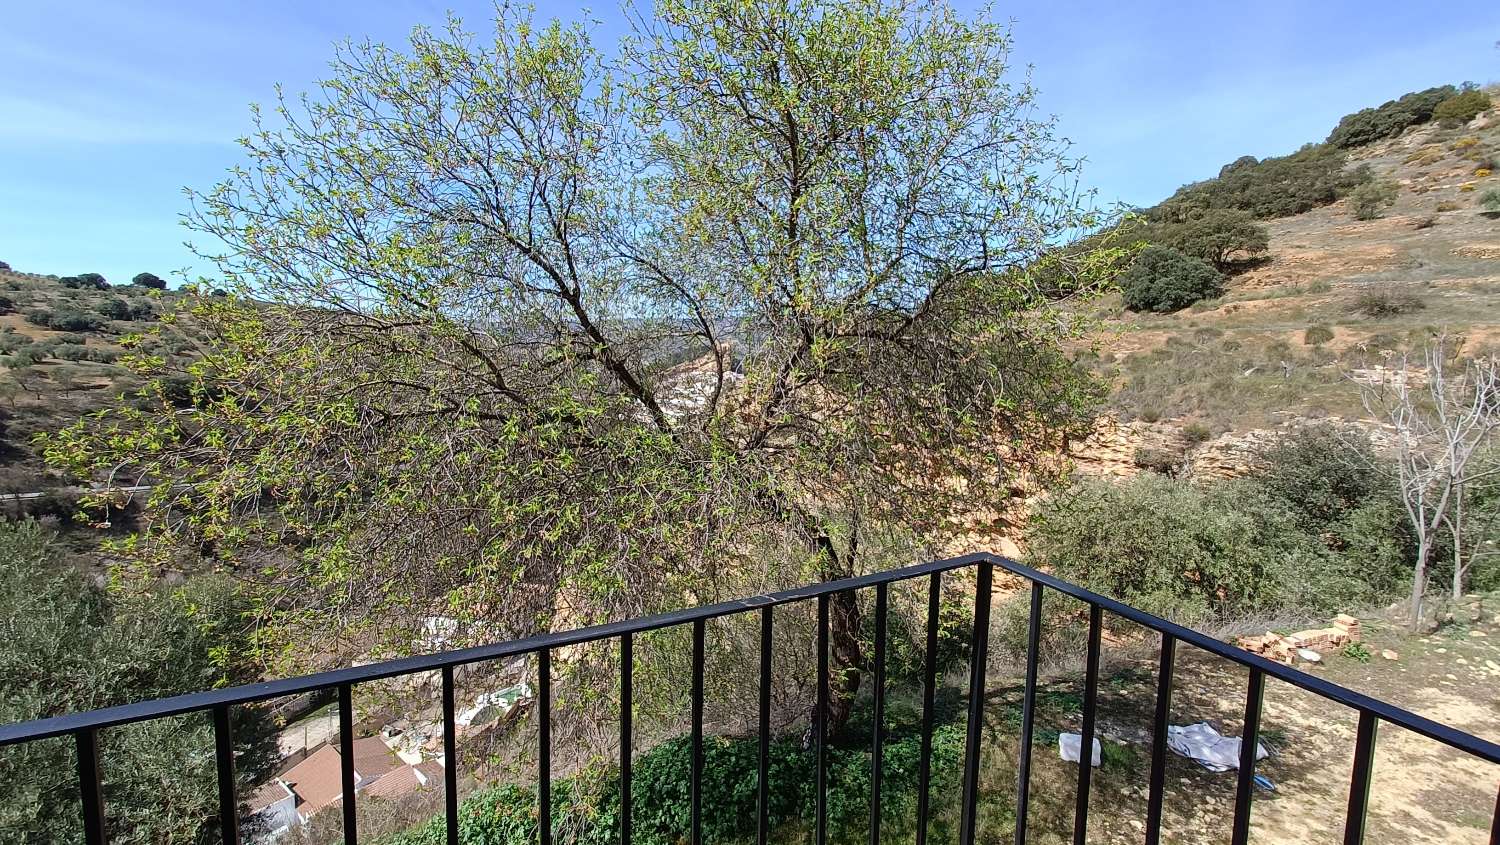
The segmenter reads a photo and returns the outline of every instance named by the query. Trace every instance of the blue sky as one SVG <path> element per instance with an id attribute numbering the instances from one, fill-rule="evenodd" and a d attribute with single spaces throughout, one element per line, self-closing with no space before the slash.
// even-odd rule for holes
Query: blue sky
<path id="1" fill-rule="evenodd" d="M 288 2 L 230 3 L 76 0 L 66 4 L 16 3 L 7 8 L 0 46 L 0 259 L 26 271 L 63 274 L 97 271 L 118 282 L 145 269 L 163 275 L 195 266 L 177 216 L 186 208 L 183 186 L 206 188 L 239 159 L 233 140 L 249 127 L 247 104 L 270 101 L 275 82 L 294 92 L 311 88 L 324 69 L 332 42 L 349 37 L 399 42 L 415 23 L 439 23 L 451 7 L 479 30 L 492 13 L 489 2 Z M 1447 82 L 1500 80 L 1500 2 L 1269 0 L 1258 2 L 1028 2 L 995 3 L 994 16 L 1015 19 L 1018 61 L 1034 65 L 1044 109 L 1059 116 L 1063 131 L 1089 161 L 1084 178 L 1106 200 L 1148 205 L 1242 154 L 1273 155 L 1323 137 L 1341 115 L 1412 90 Z M 622 18 L 612 2 L 591 3 L 601 43 L 613 43 Z M 584 3 L 538 3 L 543 13 L 573 19 Z"/>

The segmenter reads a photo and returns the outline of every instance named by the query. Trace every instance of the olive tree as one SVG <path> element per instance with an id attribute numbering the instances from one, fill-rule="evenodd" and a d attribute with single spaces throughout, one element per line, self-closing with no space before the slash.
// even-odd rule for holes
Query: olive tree
<path id="1" fill-rule="evenodd" d="M 1082 430 L 1100 393 L 1063 351 L 1087 327 L 1057 302 L 1097 291 L 1112 257 L 1055 250 L 1096 221 L 1076 189 L 1076 163 L 1034 110 L 1034 90 L 1011 72 L 1007 31 L 925 2 L 786 0 L 762 4 L 659 2 L 614 55 L 604 56 L 581 25 L 540 25 L 506 7 L 485 40 L 453 20 L 443 32 L 418 29 L 407 46 L 344 45 L 317 93 L 280 105 L 244 142 L 248 161 L 195 200 L 191 224 L 225 249 L 213 253 L 221 277 L 245 296 L 199 299 L 198 315 L 215 340 L 193 372 L 192 400 L 87 421 L 53 442 L 52 458 L 83 473 L 154 483 L 136 556 L 210 553 L 256 578 L 272 630 L 338 647 L 404 650 L 424 615 L 458 619 L 458 638 L 491 639 L 640 613 L 905 561 L 968 529 L 969 514 L 998 505 L 1011 481 L 1049 447 Z M 860 678 L 859 606 L 845 595 L 833 601 L 833 651 L 845 709 Z"/>

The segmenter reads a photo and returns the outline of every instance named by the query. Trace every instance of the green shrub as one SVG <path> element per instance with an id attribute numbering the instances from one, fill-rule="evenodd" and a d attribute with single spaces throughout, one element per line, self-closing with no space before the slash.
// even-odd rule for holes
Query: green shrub
<path id="1" fill-rule="evenodd" d="M 1298 556 L 1283 556 L 1275 538 L 1264 536 L 1255 520 L 1237 508 L 1220 506 L 1207 492 L 1184 482 L 1146 472 L 1124 483 L 1090 480 L 1045 501 L 1032 522 L 1027 545 L 1031 557 L 1058 577 L 1127 602 L 1146 611 L 1192 621 L 1281 604 Z"/>
<path id="2" fill-rule="evenodd" d="M 632 794 L 632 840 L 647 845 L 679 845 L 689 839 L 691 747 L 688 737 L 678 737 L 657 746 L 633 761 Z M 704 841 L 747 841 L 755 836 L 758 822 L 758 739 L 707 737 L 704 743 L 701 781 Z M 620 817 L 618 771 L 610 767 L 602 773 L 553 780 L 553 821 L 570 845 L 615 845 Z M 538 839 L 535 790 L 512 784 L 486 789 L 464 799 L 459 810 L 459 841 L 465 845 L 533 845 Z M 829 747 L 827 771 L 827 816 L 831 842 L 862 842 L 867 830 L 870 783 L 867 732 L 860 732 L 858 745 Z M 789 824 L 810 825 L 815 813 L 816 755 L 797 739 L 778 739 L 770 745 L 769 815 L 773 830 Z M 885 741 L 882 810 L 886 825 L 908 824 L 914 811 L 921 736 L 910 727 L 892 729 Z M 931 793 L 936 807 L 951 806 L 958 779 L 963 727 L 945 724 L 932 732 Z M 445 821 L 440 815 L 425 824 L 385 840 L 386 845 L 439 845 L 445 841 Z"/>
<path id="3" fill-rule="evenodd" d="M 132 278 L 132 285 L 154 289 L 163 290 L 166 288 L 166 282 L 155 274 L 147 272 L 142 272 Z"/>
<path id="4" fill-rule="evenodd" d="M 1445 99 L 1437 105 L 1433 112 L 1433 118 L 1438 120 L 1443 126 L 1451 128 L 1466 124 L 1479 114 L 1490 107 L 1491 101 L 1487 94 L 1476 88 L 1469 88 Z"/>
<path id="5" fill-rule="evenodd" d="M 1368 108 L 1343 117 L 1325 142 L 1332 147 L 1348 149 L 1399 135 L 1406 128 L 1432 120 L 1439 105 L 1460 92 L 1452 84 L 1410 93 L 1376 107 Z"/>
<path id="6" fill-rule="evenodd" d="M 1287 216 L 1304 212 L 1331 203 L 1371 177 L 1368 167 L 1345 170 L 1345 155 L 1341 150 L 1325 145 L 1310 145 L 1290 155 L 1259 160 L 1247 155 L 1224 167 L 1217 178 L 1184 186 L 1158 208 L 1160 214 L 1177 218 L 1187 217 L 1193 210 L 1220 209 L 1239 209 L 1261 219 Z"/>
<path id="7" fill-rule="evenodd" d="M 1175 312 L 1203 299 L 1220 295 L 1223 290 L 1223 275 L 1203 260 L 1189 256 L 1169 247 L 1154 244 L 1144 248 L 1121 278 L 1121 285 L 1126 306 L 1132 310 L 1165 313 Z"/>
<path id="8" fill-rule="evenodd" d="M 1150 227 L 1145 234 L 1149 240 L 1175 249 L 1182 253 L 1202 260 L 1224 270 L 1243 260 L 1265 253 L 1269 246 L 1269 234 L 1266 228 L 1247 212 L 1239 209 L 1216 208 L 1188 211 L 1188 216 L 1179 220 L 1167 220 Z"/>
<path id="9" fill-rule="evenodd" d="M 1426 308 L 1426 303 L 1416 294 L 1391 285 L 1361 290 L 1354 298 L 1352 307 L 1355 312 L 1368 317 L 1380 319 L 1408 314 Z"/>
<path id="10" fill-rule="evenodd" d="M 124 300 L 117 297 L 112 297 L 101 302 L 96 308 L 97 312 L 108 319 L 115 320 L 128 320 L 131 316 L 131 309 L 129 304 Z"/>
<path id="11" fill-rule="evenodd" d="M 1479 199 L 1480 206 L 1490 213 L 1500 213 L 1500 189 L 1490 189 L 1483 194 Z"/>
<path id="12" fill-rule="evenodd" d="M 1372 220 L 1380 217 L 1383 211 L 1394 203 L 1399 194 L 1399 186 L 1387 180 L 1371 180 L 1360 185 L 1351 192 L 1348 199 L 1352 215 L 1359 220 Z"/>
<path id="13" fill-rule="evenodd" d="M 22 721 L 206 689 L 251 678 L 249 663 L 234 663 L 244 653 L 237 635 L 246 608 L 227 581 L 193 579 L 178 590 L 153 590 L 143 595 L 109 595 L 55 556 L 48 535 L 31 523 L 0 523 L 0 619 L 7 620 L 0 656 L 0 722 Z M 109 800 L 111 841 L 125 843 L 216 842 L 218 796 L 213 755 L 213 729 L 206 718 L 185 716 L 111 729 L 103 734 Z M 0 807 L 0 840 L 9 843 L 78 842 L 80 832 L 72 747 L 65 742 L 43 741 L 14 747 L 0 757 L 0 785 L 8 798 Z M 244 786 L 265 769 L 274 746 L 274 731 L 266 710 L 235 708 L 235 735 L 243 750 L 239 760 Z"/>
<path id="14" fill-rule="evenodd" d="M 1190 446 L 1195 446 L 1203 443 L 1212 438 L 1212 430 L 1204 423 L 1197 421 L 1193 421 L 1184 426 L 1182 432 L 1185 439 Z"/>
<path id="15" fill-rule="evenodd" d="M 1326 325 L 1320 324 L 1307 327 L 1304 333 L 1304 344 L 1314 346 L 1329 342 L 1334 339 L 1334 333 L 1332 329 Z"/>

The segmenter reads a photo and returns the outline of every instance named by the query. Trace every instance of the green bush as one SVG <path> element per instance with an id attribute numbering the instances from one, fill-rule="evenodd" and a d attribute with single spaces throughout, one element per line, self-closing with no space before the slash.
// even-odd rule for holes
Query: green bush
<path id="1" fill-rule="evenodd" d="M 1452 84 L 1410 93 L 1376 107 L 1368 108 L 1343 117 L 1325 142 L 1332 147 L 1348 149 L 1399 135 L 1407 128 L 1433 119 L 1436 109 L 1444 102 L 1460 92 Z"/>
<path id="2" fill-rule="evenodd" d="M 1451 128 L 1466 124 L 1479 114 L 1490 107 L 1491 101 L 1487 94 L 1476 88 L 1469 88 L 1445 99 L 1434 108 L 1433 118 L 1438 120 L 1443 126 Z"/>
<path id="3" fill-rule="evenodd" d="M 84 312 L 71 308 L 60 309 L 55 311 L 44 307 L 29 309 L 24 317 L 32 324 L 60 331 L 71 332 L 97 331 L 105 326 L 106 320 L 98 314 Z"/>
<path id="4" fill-rule="evenodd" d="M 132 278 L 132 285 L 154 289 L 163 290 L 166 288 L 166 282 L 155 274 L 147 272 L 142 272 Z"/>
<path id="5" fill-rule="evenodd" d="M 1479 200 L 1480 206 L 1490 213 L 1500 213 L 1500 189 L 1491 189 L 1482 194 Z"/>
<path id="6" fill-rule="evenodd" d="M 1259 160 L 1247 155 L 1224 167 L 1217 178 L 1185 186 L 1157 208 L 1158 214 L 1183 219 L 1196 210 L 1219 209 L 1238 209 L 1260 219 L 1289 216 L 1331 203 L 1371 177 L 1367 166 L 1346 170 L 1344 152 L 1328 145 L 1310 145 L 1290 155 Z"/>
<path id="7" fill-rule="evenodd" d="M 1155 613 L 1193 622 L 1261 611 L 1324 612 L 1386 601 L 1401 592 L 1415 549 L 1400 505 L 1367 439 L 1357 433 L 1315 426 L 1289 436 L 1260 451 L 1255 472 L 1244 478 L 1199 485 L 1146 472 L 1124 483 L 1090 479 L 1044 501 L 1030 525 L 1026 543 L 1034 562 L 1061 577 Z"/>
<path id="8" fill-rule="evenodd" d="M 1359 220 L 1372 220 L 1380 217 L 1383 211 L 1394 203 L 1399 194 L 1399 186 L 1387 180 L 1371 180 L 1356 187 L 1349 195 L 1349 203 L 1352 215 Z"/>
<path id="9" fill-rule="evenodd" d="M 1269 234 L 1266 228 L 1247 212 L 1239 209 L 1221 209 L 1191 210 L 1186 217 L 1178 220 L 1166 220 L 1150 228 L 1146 234 L 1150 240 L 1209 263 L 1222 271 L 1239 262 L 1265 253 L 1269 246 Z"/>
<path id="10" fill-rule="evenodd" d="M 634 760 L 632 782 L 632 840 L 643 845 L 679 845 L 690 837 L 690 739 L 680 736 L 661 744 Z M 702 781 L 703 834 L 706 841 L 745 841 L 756 835 L 758 815 L 758 739 L 710 737 L 704 741 Z M 554 841 L 577 845 L 615 845 L 620 817 L 618 770 L 611 769 L 552 782 Z M 538 839 L 535 790 L 516 784 L 482 790 L 462 801 L 459 812 L 459 841 L 465 845 L 533 845 Z M 867 834 L 870 759 L 865 730 L 853 747 L 830 746 L 828 753 L 827 814 L 831 842 L 861 842 Z M 769 771 L 770 822 L 774 830 L 788 824 L 810 825 L 815 813 L 816 755 L 794 738 L 773 741 Z M 920 736 L 909 724 L 903 729 L 892 725 L 883 752 L 882 811 L 887 825 L 911 824 L 920 760 Z M 944 725 L 934 729 L 932 743 L 932 794 L 937 807 L 952 804 L 963 740 L 962 726 Z M 385 840 L 386 845 L 439 845 L 447 840 L 442 817 Z"/>
<path id="11" fill-rule="evenodd" d="M 1126 482 L 1086 481 L 1044 503 L 1034 519 L 1027 540 L 1033 560 L 1061 578 L 1127 602 L 1146 611 L 1191 621 L 1281 604 L 1294 560 L 1282 558 L 1273 538 L 1262 536 L 1255 520 L 1237 508 L 1221 506 L 1203 489 L 1152 473 L 1144 473 Z"/>
<path id="12" fill-rule="evenodd" d="M 108 319 L 115 320 L 127 320 L 131 318 L 131 309 L 129 304 L 124 300 L 117 297 L 112 297 L 101 302 L 96 308 L 97 312 Z"/>
<path id="13" fill-rule="evenodd" d="M 250 666 L 234 661 L 243 607 L 226 581 L 196 580 L 175 591 L 155 590 L 142 595 L 111 597 L 54 555 L 49 536 L 33 523 L 0 523 L 0 616 L 5 630 L 0 652 L 0 722 L 21 721 L 193 691 L 250 679 Z M 212 727 L 202 716 L 183 716 L 112 729 L 101 734 L 106 783 L 111 842 L 141 845 L 148 843 L 217 841 L 217 794 Z M 0 786 L 7 797 L 0 805 L 0 841 L 22 845 L 81 841 L 72 744 L 58 739 L 15 746 L 0 756 Z M 240 764 L 244 791 L 269 761 L 275 737 L 266 712 L 257 708 L 235 708 L 236 739 L 243 743 Z"/>
<path id="14" fill-rule="evenodd" d="M 1126 306 L 1132 310 L 1168 313 L 1182 309 L 1200 300 L 1219 296 L 1223 290 L 1223 276 L 1205 261 L 1189 256 L 1169 247 L 1153 244 L 1143 249 L 1131 266 L 1122 276 L 1121 285 Z"/>
<path id="15" fill-rule="evenodd" d="M 1330 327 L 1322 324 L 1317 324 L 1307 328 L 1304 333 L 1304 344 L 1316 346 L 1331 341 L 1334 337 L 1334 333 Z"/>

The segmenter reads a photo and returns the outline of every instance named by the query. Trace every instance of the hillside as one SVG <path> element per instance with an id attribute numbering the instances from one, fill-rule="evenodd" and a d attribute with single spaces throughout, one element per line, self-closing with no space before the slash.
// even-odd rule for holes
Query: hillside
<path id="1" fill-rule="evenodd" d="M 1095 438 L 1076 447 L 1075 456 L 1085 471 L 1127 476 L 1147 465 L 1171 461 L 1213 475 L 1234 474 L 1245 450 L 1277 429 L 1304 419 L 1359 418 L 1364 413 L 1350 375 L 1389 364 L 1401 350 L 1418 346 L 1439 329 L 1463 338 L 1463 352 L 1471 354 L 1500 346 L 1500 218 L 1483 210 L 1479 197 L 1500 186 L 1500 177 L 1486 171 L 1500 149 L 1500 114 L 1493 107 L 1466 125 L 1449 128 L 1430 122 L 1349 152 L 1346 171 L 1366 164 L 1375 178 L 1399 185 L 1393 204 L 1374 220 L 1356 220 L 1347 198 L 1296 215 L 1262 220 L 1270 236 L 1268 251 L 1229 274 L 1224 295 L 1167 315 L 1127 311 L 1117 298 L 1108 303 L 1096 371 L 1113 382 L 1108 415 Z"/>
<path id="2" fill-rule="evenodd" d="M 0 271 L 0 411 L 0 498 L 10 515 L 26 514 L 58 520 L 65 528 L 75 512 L 71 482 L 45 467 L 33 440 L 38 434 L 57 430 L 84 415 L 124 402 L 140 401 L 141 378 L 123 363 L 130 354 L 158 356 L 167 367 L 179 367 L 194 358 L 201 336 L 189 325 L 161 320 L 175 309 L 182 293 L 132 284 L 99 287 L 99 282 L 71 277 L 44 276 L 7 269 Z"/>

